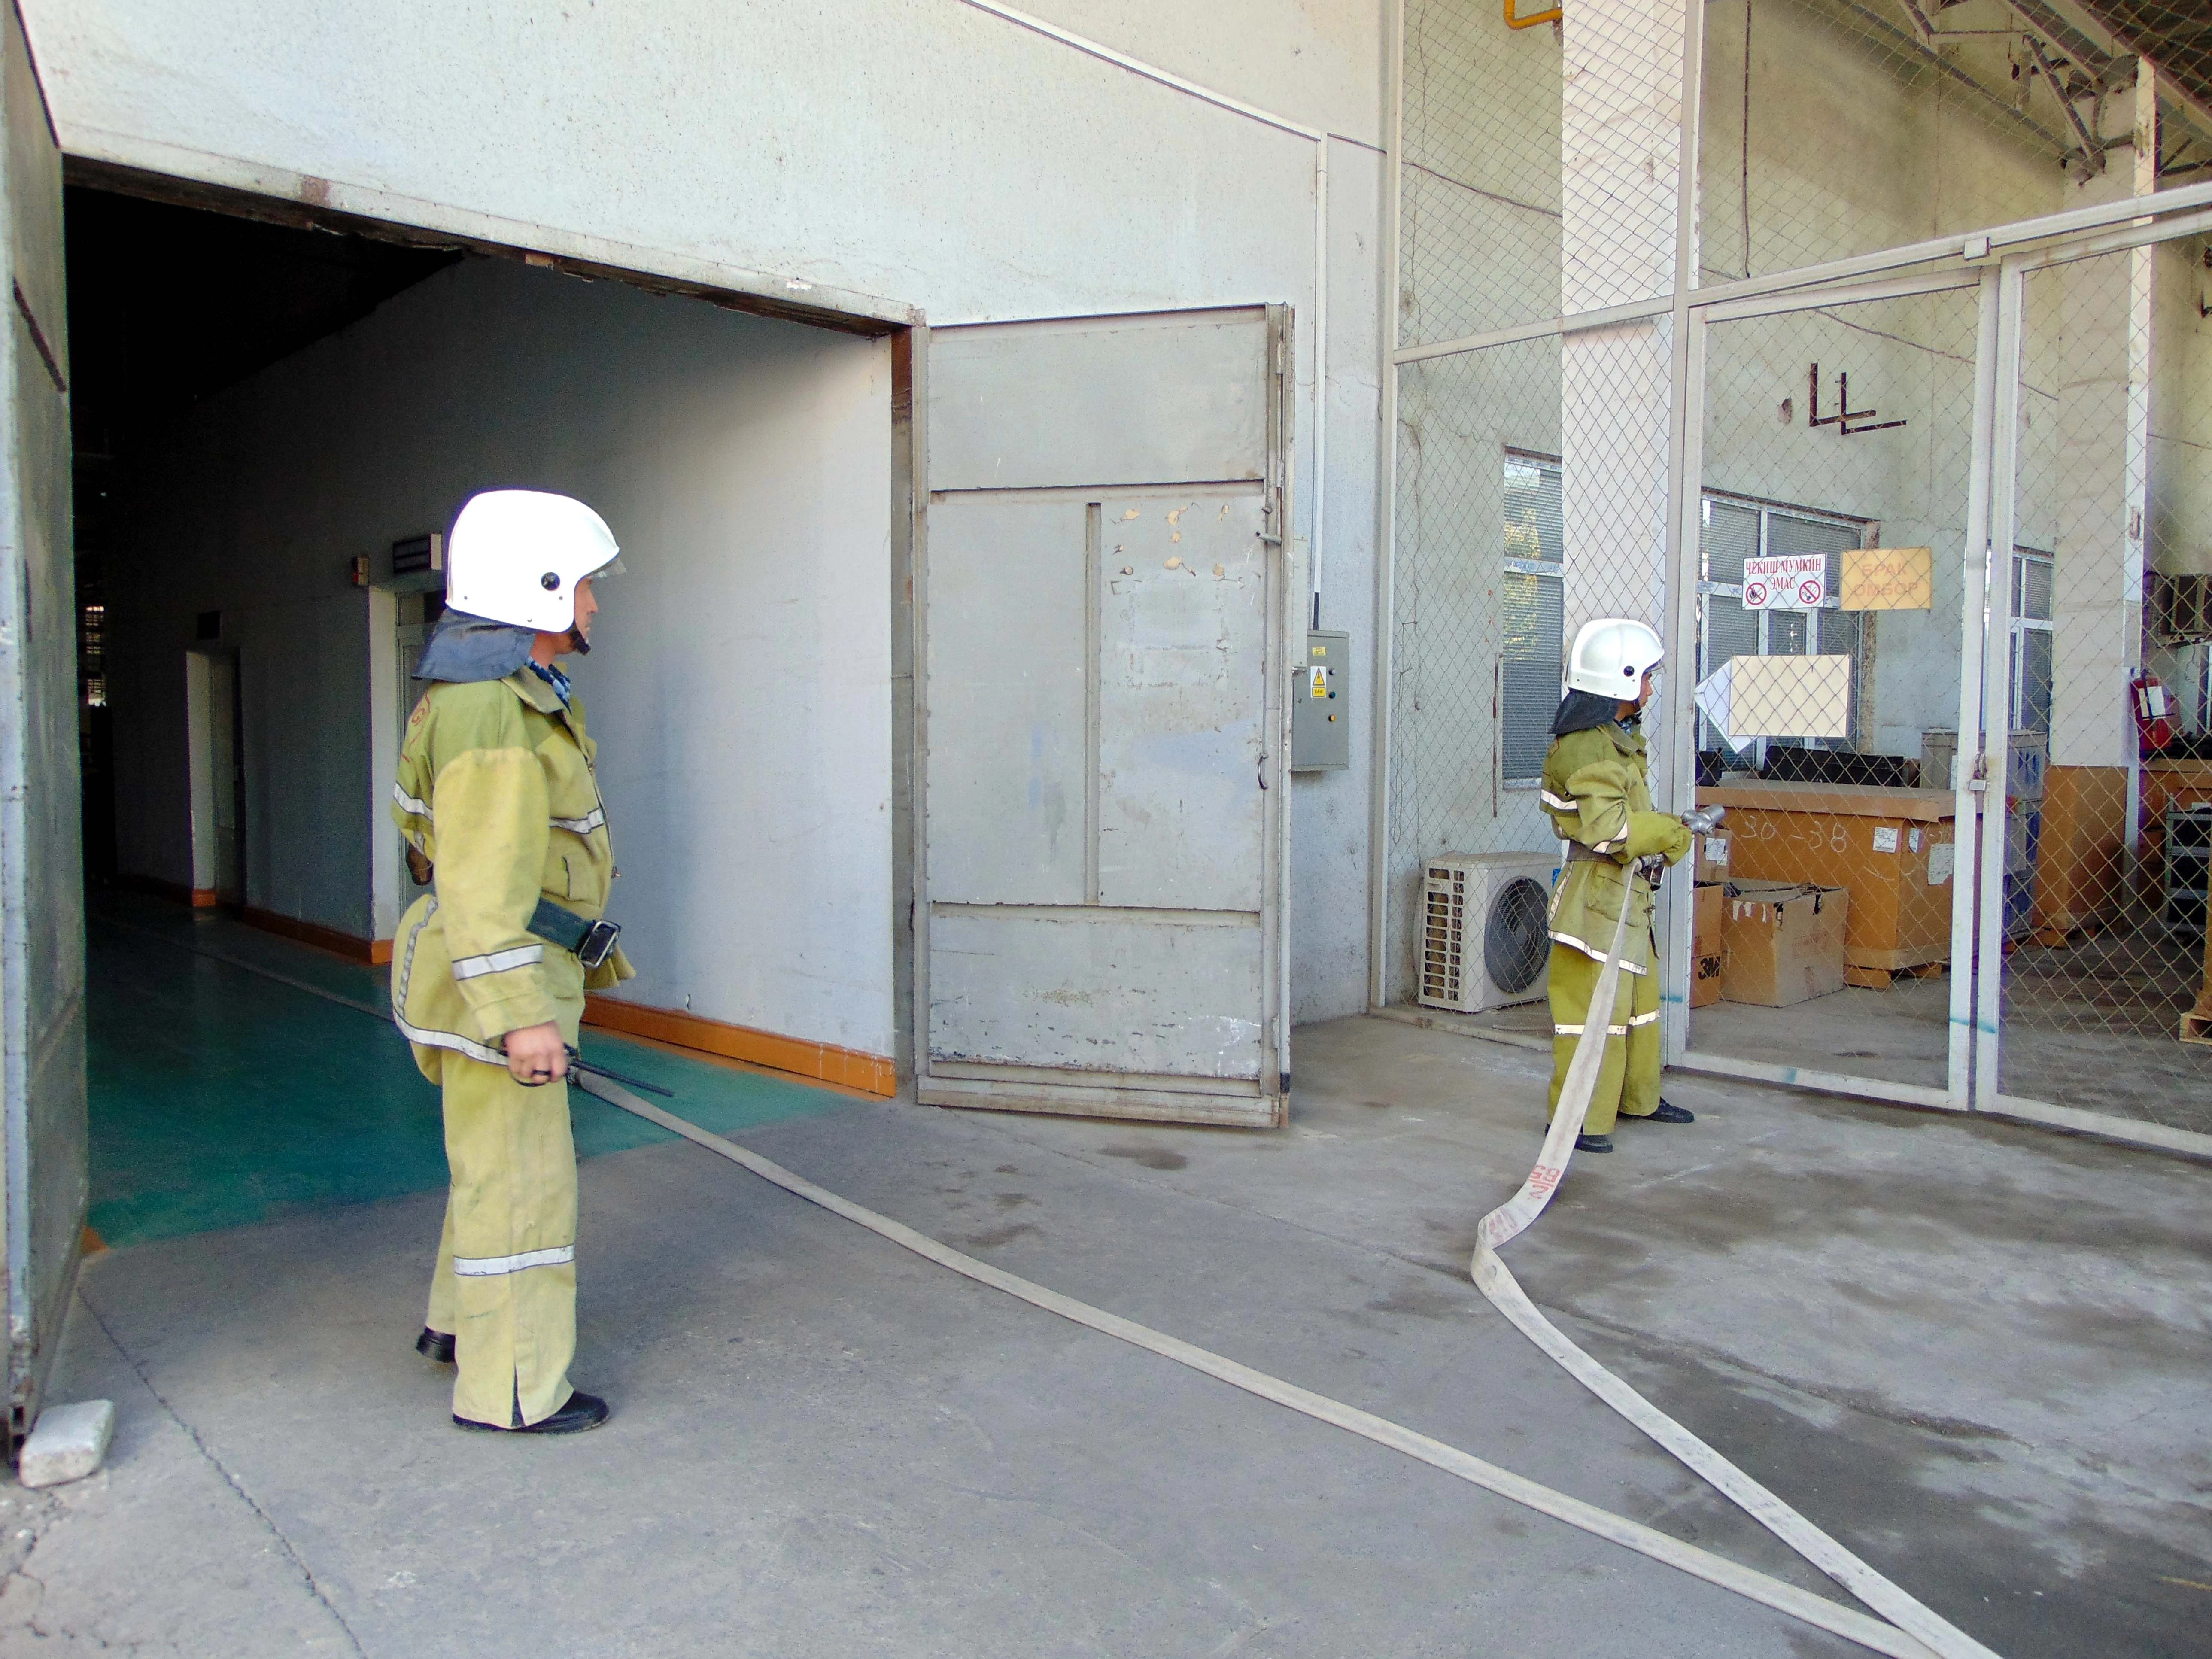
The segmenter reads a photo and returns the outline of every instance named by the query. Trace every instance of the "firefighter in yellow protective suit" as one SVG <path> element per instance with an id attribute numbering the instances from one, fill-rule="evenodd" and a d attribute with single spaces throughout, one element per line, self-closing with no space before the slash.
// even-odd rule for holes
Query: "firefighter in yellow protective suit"
<path id="1" fill-rule="evenodd" d="M 452 1416 L 461 1428 L 550 1434 L 591 1429 L 607 1418 L 605 1401 L 573 1389 L 568 1375 L 575 1340 L 576 1170 L 565 1079 L 587 990 L 633 976 L 604 915 L 615 868 L 583 714 L 556 658 L 589 648 L 594 580 L 620 568 L 606 525 L 582 502 L 539 492 L 501 489 L 471 497 L 448 537 L 449 603 L 415 673 L 431 683 L 410 716 L 394 792 L 393 814 L 411 848 L 408 862 L 417 881 L 435 883 L 402 917 L 395 942 L 391 983 L 394 1011 L 423 1075 L 441 1085 L 451 1184 L 420 1352 L 457 1365 Z"/>
<path id="2" fill-rule="evenodd" d="M 1638 725 L 1663 648 L 1655 631 L 1639 621 L 1600 618 L 1579 629 L 1569 657 L 1566 691 L 1553 724 L 1542 778 L 1542 802 L 1568 852 L 1550 906 L 1549 999 L 1553 1019 L 1554 1060 L 1549 1108 L 1556 1112 L 1565 1078 L 1586 1022 L 1602 1018 L 1607 1031 L 1602 1066 L 1577 1148 L 1608 1152 L 1617 1117 L 1666 1123 L 1691 1123 L 1693 1115 L 1662 1099 L 1657 957 L 1652 930 L 1654 883 L 1644 860 L 1679 861 L 1692 847 L 1690 831 L 1679 818 L 1653 811 L 1647 780 L 1646 744 Z M 1590 1004 L 1625 906 L 1627 915 L 1620 980 L 1612 1009 L 1595 1012 Z"/>

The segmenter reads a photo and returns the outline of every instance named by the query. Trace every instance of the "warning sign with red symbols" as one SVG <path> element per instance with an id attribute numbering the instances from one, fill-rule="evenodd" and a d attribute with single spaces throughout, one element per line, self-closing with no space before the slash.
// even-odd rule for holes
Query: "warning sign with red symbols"
<path id="1" fill-rule="evenodd" d="M 1826 558 L 1823 554 L 1747 558 L 1745 562 L 1741 603 L 1746 609 L 1808 611 L 1821 608 L 1826 596 Z"/>

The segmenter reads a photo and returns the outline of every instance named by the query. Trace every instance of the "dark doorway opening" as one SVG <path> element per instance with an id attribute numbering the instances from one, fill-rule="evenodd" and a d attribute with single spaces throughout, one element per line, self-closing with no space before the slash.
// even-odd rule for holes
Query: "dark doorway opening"
<path id="1" fill-rule="evenodd" d="M 122 477 L 160 443 L 168 424 L 195 404 L 374 312 L 380 305 L 468 255 L 456 250 L 415 246 L 342 231 L 274 223 L 74 184 L 64 191 L 64 229 L 72 369 L 71 415 L 85 868 L 88 885 L 112 884 L 118 870 L 114 731 L 108 703 L 109 584 L 132 577 L 114 567 L 113 501 Z M 235 802 L 217 815 L 225 835 L 243 830 Z M 228 684 L 236 688 L 234 657 Z"/>

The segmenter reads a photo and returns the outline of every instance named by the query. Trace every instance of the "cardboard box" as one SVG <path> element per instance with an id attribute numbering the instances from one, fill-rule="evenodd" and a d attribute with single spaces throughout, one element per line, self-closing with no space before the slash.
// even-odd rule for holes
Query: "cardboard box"
<path id="1" fill-rule="evenodd" d="M 1693 858 L 1694 881 L 1698 884 L 1726 883 L 1730 874 L 1730 836 L 1724 830 L 1711 834 L 1693 836 L 1694 848 Z"/>
<path id="2" fill-rule="evenodd" d="M 1700 957 L 1721 953 L 1725 917 L 1725 890 L 1723 884 L 1699 882 L 1693 890 L 1692 955 Z"/>
<path id="3" fill-rule="evenodd" d="M 1847 983 L 1884 989 L 1898 972 L 1949 961 L 1954 859 L 1954 797 L 1948 792 L 1847 785 L 1753 781 L 1699 788 L 1696 803 L 1729 808 L 1723 830 L 1732 841 L 1729 878 L 1735 882 L 1802 883 L 1847 889 L 1850 895 L 1846 952 Z"/>
<path id="4" fill-rule="evenodd" d="M 1708 956 L 1698 956 L 1694 958 L 1695 971 L 1688 1005 L 1692 1010 L 1711 1006 L 1722 1000 L 1724 976 L 1725 957 L 1717 953 Z"/>
<path id="5" fill-rule="evenodd" d="M 1844 939 L 1850 896 L 1845 890 L 1812 884 L 1738 882 L 1727 888 L 1722 994 L 1726 1000 L 1766 1006 L 1786 1006 L 1842 989 L 1844 983 Z"/>

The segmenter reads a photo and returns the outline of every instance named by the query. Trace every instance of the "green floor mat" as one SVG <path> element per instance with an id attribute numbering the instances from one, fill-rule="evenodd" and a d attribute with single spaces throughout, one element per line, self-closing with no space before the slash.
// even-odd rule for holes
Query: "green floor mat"
<path id="1" fill-rule="evenodd" d="M 437 1092 L 416 1070 L 405 1043 L 388 1023 L 266 976 L 271 973 L 379 1007 L 386 1002 L 386 972 L 259 932 L 228 918 L 145 898 L 103 895 L 93 903 L 88 923 L 91 1225 L 112 1247 L 245 1224 L 441 1188 L 447 1182 Z M 672 1109 L 709 1128 L 726 1133 L 853 1103 L 850 1097 L 791 1079 L 750 1073 L 586 1030 L 584 1049 L 615 1069 L 675 1091 Z M 666 1132 L 574 1089 L 570 1104 L 579 1156 L 587 1157 L 676 1139 Z"/>

